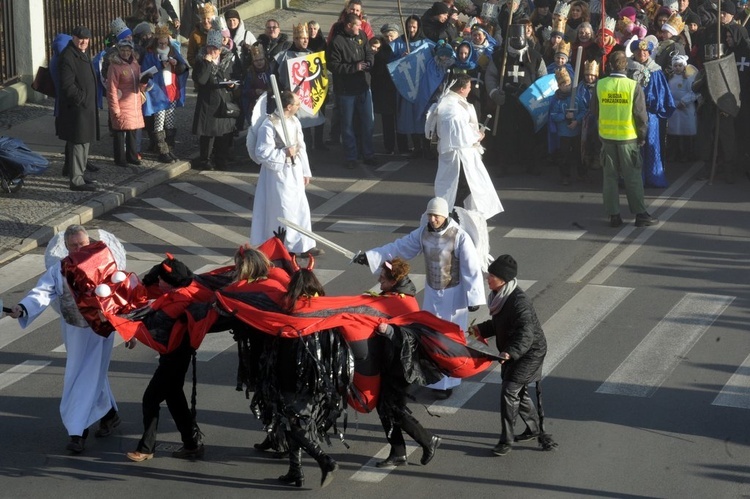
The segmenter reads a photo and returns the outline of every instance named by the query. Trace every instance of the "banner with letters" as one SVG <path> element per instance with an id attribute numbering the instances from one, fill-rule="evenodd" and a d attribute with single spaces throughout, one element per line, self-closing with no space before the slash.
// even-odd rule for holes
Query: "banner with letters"
<path id="1" fill-rule="evenodd" d="M 301 109 L 311 115 L 315 115 L 323 105 L 328 89 L 328 78 L 326 68 L 325 53 L 321 51 L 294 58 L 287 59 L 287 74 L 289 78 L 289 88 L 300 98 Z"/>

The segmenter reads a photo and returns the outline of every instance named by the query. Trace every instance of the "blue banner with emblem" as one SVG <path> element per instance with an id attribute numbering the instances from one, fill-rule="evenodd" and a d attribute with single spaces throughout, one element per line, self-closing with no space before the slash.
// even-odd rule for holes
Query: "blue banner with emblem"
<path id="1" fill-rule="evenodd" d="M 535 132 L 539 131 L 547 122 L 548 118 L 550 105 L 558 86 L 554 74 L 549 74 L 539 78 L 530 85 L 519 97 L 519 102 L 530 114 L 534 123 Z"/>

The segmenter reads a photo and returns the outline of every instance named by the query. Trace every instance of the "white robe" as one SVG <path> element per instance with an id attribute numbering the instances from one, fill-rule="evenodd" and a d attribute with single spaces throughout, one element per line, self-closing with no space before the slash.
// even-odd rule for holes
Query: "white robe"
<path id="1" fill-rule="evenodd" d="M 301 127 L 299 120 L 295 117 L 287 119 L 287 128 L 292 140 L 298 148 L 294 166 L 286 155 L 283 132 L 279 118 L 268 116 L 258 130 L 256 154 L 261 163 L 261 169 L 255 193 L 250 239 L 251 245 L 258 246 L 273 236 L 273 232 L 281 225 L 277 217 L 283 217 L 309 230 L 311 229 L 311 217 L 309 205 L 305 192 L 304 177 L 312 177 Z M 285 245 L 290 252 L 303 253 L 315 247 L 314 240 L 292 229 L 287 229 Z"/>
<path id="2" fill-rule="evenodd" d="M 486 220 L 503 211 L 503 207 L 481 157 L 482 151 L 479 141 L 478 121 L 474 107 L 465 98 L 450 90 L 439 102 L 437 108 L 437 127 L 439 160 L 435 183 L 435 196 L 445 199 L 450 207 L 462 203 L 466 209 L 480 213 Z M 456 200 L 460 171 L 462 166 L 471 193 L 467 200 Z"/>
<path id="3" fill-rule="evenodd" d="M 700 98 L 698 94 L 692 91 L 692 86 L 698 73 L 696 72 L 689 76 L 681 75 L 672 75 L 669 79 L 669 87 L 671 92 L 676 106 L 680 103 L 686 106 L 682 109 L 676 107 L 675 110 L 668 120 L 667 125 L 667 131 L 668 135 L 693 136 L 697 134 L 697 116 L 696 101 Z"/>
<path id="4" fill-rule="evenodd" d="M 478 253 L 469 235 L 453 220 L 449 218 L 449 222 L 444 231 L 451 227 L 458 227 L 455 245 L 455 255 L 458 261 L 460 283 L 456 286 L 440 290 L 432 289 L 426 281 L 424 293 L 423 309 L 445 320 L 455 323 L 465 332 L 468 326 L 468 307 L 485 304 L 484 282 Z M 366 251 L 370 270 L 374 273 L 378 273 L 383 261 L 398 257 L 409 260 L 423 252 L 422 234 L 428 227 L 423 225 L 403 237 L 383 246 Z M 443 390 L 451 388 L 460 384 L 460 379 L 444 376 L 442 380 L 428 387 Z"/>
<path id="5" fill-rule="evenodd" d="M 102 418 L 113 408 L 117 411 L 117 406 L 109 384 L 108 372 L 115 334 L 110 335 L 107 339 L 98 335 L 89 327 L 80 328 L 69 324 L 61 319 L 61 328 L 62 338 L 67 352 L 60 411 L 63 423 L 71 436 L 81 436 L 85 429 Z M 45 274 L 41 276 L 36 285 L 20 302 L 26 309 L 28 315 L 18 319 L 21 327 L 25 328 L 35 319 L 56 299 L 62 299 L 67 284 L 62 276 L 60 262 L 49 267 Z"/>

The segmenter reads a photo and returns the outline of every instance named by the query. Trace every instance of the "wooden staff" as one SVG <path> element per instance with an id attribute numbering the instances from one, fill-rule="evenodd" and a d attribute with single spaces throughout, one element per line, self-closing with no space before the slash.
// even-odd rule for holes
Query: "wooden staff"
<path id="1" fill-rule="evenodd" d="M 406 45 L 406 54 L 410 54 L 410 43 L 408 33 L 407 34 L 404 18 L 402 13 L 402 9 L 401 0 L 397 0 L 398 11 L 403 32 Z"/>
<path id="2" fill-rule="evenodd" d="M 504 31 L 505 38 L 503 60 L 500 76 L 499 85 L 499 90 L 503 93 L 504 79 L 506 70 L 509 39 L 509 28 L 512 23 L 513 13 L 513 4 L 515 0 L 508 0 L 509 10 L 509 16 L 505 32 Z M 498 128 L 498 122 L 500 111 L 500 105 L 497 105 L 493 125 L 493 137 L 496 136 Z"/>
<path id="3" fill-rule="evenodd" d="M 719 136 L 720 116 L 720 110 L 717 102 L 716 105 L 716 109 L 715 128 L 713 149 L 712 164 L 708 184 L 712 186 L 714 179 L 717 165 Z M 721 59 L 722 55 L 721 46 L 721 22 L 717 22 L 717 47 L 716 47 L 718 59 Z M 717 19 L 721 20 L 721 2 L 718 2 L 717 9 Z"/>

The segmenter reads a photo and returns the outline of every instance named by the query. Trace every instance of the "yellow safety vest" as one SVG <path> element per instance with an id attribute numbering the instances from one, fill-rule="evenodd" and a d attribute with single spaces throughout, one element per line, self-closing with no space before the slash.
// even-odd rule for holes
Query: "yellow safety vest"
<path id="1" fill-rule="evenodd" d="M 599 134 L 602 139 L 621 141 L 638 139 L 633 114 L 633 108 L 635 93 L 636 81 L 625 77 L 608 77 L 601 80 L 597 83 L 596 91 L 599 107 Z"/>

